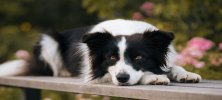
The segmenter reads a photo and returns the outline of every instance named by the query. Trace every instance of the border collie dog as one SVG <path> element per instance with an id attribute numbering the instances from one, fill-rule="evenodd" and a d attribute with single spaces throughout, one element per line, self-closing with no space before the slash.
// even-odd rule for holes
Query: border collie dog
<path id="1" fill-rule="evenodd" d="M 173 81 L 185 83 L 196 83 L 201 81 L 201 76 L 197 74 L 184 70 L 182 67 L 178 66 L 174 63 L 176 60 L 176 53 L 171 43 L 174 38 L 174 33 L 162 31 L 147 22 L 118 19 L 112 20 L 105 21 L 93 26 L 75 29 L 62 32 L 56 32 L 52 31 L 44 33 L 34 47 L 32 60 L 27 61 L 23 60 L 17 60 L 8 62 L 0 65 L 0 76 L 27 75 L 41 75 L 64 76 L 83 76 L 83 80 L 86 82 L 95 83 L 110 82 L 116 85 L 129 85 L 142 84 L 146 85 L 149 84 L 166 85 Z"/>

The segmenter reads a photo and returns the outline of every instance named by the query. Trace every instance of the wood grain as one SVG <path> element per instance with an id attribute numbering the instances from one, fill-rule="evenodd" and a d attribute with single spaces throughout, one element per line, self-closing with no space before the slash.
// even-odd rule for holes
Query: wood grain
<path id="1" fill-rule="evenodd" d="M 110 96 L 121 97 L 140 99 L 155 100 L 211 100 L 222 100 L 222 81 L 205 80 L 200 83 L 189 84 L 187 83 L 171 83 L 171 84 L 167 86 L 155 85 L 146 85 L 124 86 L 117 86 L 110 84 L 91 84 L 83 83 L 81 79 L 73 78 L 50 77 L 39 77 L 27 76 L 21 77 L 23 76 L 18 76 L 16 77 L 0 77 L 0 85 L 31 88 L 38 89 L 43 89 L 59 91 L 78 93 L 93 94 Z"/>

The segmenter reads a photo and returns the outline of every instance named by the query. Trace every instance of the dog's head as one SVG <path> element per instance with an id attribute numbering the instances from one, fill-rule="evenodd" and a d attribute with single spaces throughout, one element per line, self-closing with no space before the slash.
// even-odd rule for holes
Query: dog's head
<path id="1" fill-rule="evenodd" d="M 90 68 L 91 80 L 103 77 L 107 73 L 111 74 L 112 78 L 112 82 L 117 85 L 132 85 L 138 83 L 145 71 L 149 71 L 158 74 L 164 73 L 163 69 L 166 64 L 166 58 L 168 50 L 168 47 L 175 36 L 172 33 L 161 31 L 157 29 L 152 29 L 156 27 L 149 29 L 151 27 L 150 24 L 134 21 L 120 21 L 115 22 L 115 20 L 111 22 L 96 26 L 91 32 L 83 36 L 82 42 L 87 44 L 88 50 L 88 55 L 90 59 L 88 63 L 90 63 Z M 100 31 L 98 27 L 102 27 Z"/>

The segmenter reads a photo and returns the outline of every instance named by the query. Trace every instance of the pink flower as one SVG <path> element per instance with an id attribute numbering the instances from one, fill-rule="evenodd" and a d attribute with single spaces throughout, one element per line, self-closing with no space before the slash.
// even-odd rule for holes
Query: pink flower
<path id="1" fill-rule="evenodd" d="M 191 56 L 182 54 L 179 54 L 177 57 L 177 62 L 175 62 L 181 66 L 186 66 L 184 65 L 190 64 L 194 66 L 196 68 L 200 68 L 204 67 L 205 63 L 206 62 L 200 61 L 199 61 L 195 58 Z"/>
<path id="2" fill-rule="evenodd" d="M 137 20 L 143 20 L 144 18 L 144 17 L 140 12 L 137 12 L 133 13 L 132 19 Z"/>
<path id="3" fill-rule="evenodd" d="M 189 64 L 194 66 L 193 67 L 197 68 L 201 68 L 205 66 L 205 62 L 201 61 L 201 60 L 204 56 L 205 55 L 207 50 L 211 49 L 214 45 L 215 44 L 211 41 L 200 37 L 195 37 L 193 38 L 189 41 L 187 42 L 187 46 L 181 51 L 178 57 L 179 63 L 177 64 L 181 65 L 185 65 Z M 210 55 L 209 57 L 209 61 L 210 61 L 212 65 L 217 66 L 221 65 L 222 63 L 222 56 L 221 58 L 217 58 L 215 59 L 214 55 Z M 221 49 L 222 47 L 222 42 L 221 44 Z M 220 45 L 219 43 L 219 47 L 220 49 Z"/>
<path id="4" fill-rule="evenodd" d="M 222 50 L 222 42 L 220 43 L 219 44 L 219 49 Z"/>
<path id="5" fill-rule="evenodd" d="M 180 55 L 177 55 L 177 60 L 174 62 L 179 65 L 184 66 L 187 64 L 186 59 L 185 61 L 186 57 L 182 54 L 178 54 Z"/>
<path id="6" fill-rule="evenodd" d="M 146 2 L 144 3 L 143 3 L 140 9 L 143 11 L 148 11 L 146 10 L 151 11 L 154 9 L 154 4 L 151 2 Z"/>
<path id="7" fill-rule="evenodd" d="M 186 52 L 187 55 L 195 58 L 202 58 L 204 54 L 204 52 L 200 50 L 196 47 L 195 46 L 191 46 L 186 48 L 185 47 L 184 52 Z"/>
<path id="8" fill-rule="evenodd" d="M 219 61 L 222 65 L 222 55 L 219 59 Z"/>
<path id="9" fill-rule="evenodd" d="M 20 59 L 29 60 L 30 58 L 30 53 L 29 55 L 28 51 L 24 50 L 18 50 L 17 52 L 16 50 L 15 56 Z"/>
<path id="10" fill-rule="evenodd" d="M 142 12 L 143 11 L 147 16 L 151 16 L 153 12 L 154 8 L 154 4 L 151 2 L 145 2 L 145 4 L 144 2 L 140 8 Z"/>
<path id="11" fill-rule="evenodd" d="M 193 64 L 193 61 L 196 60 L 195 58 L 185 53 L 182 53 L 178 55 L 177 58 L 176 64 L 181 65 L 179 66 L 184 66 L 188 64 Z"/>
<path id="12" fill-rule="evenodd" d="M 200 68 L 204 67 L 205 63 L 206 62 L 200 61 L 201 57 L 202 59 L 203 57 L 206 52 L 206 50 L 208 50 L 215 44 L 211 41 L 200 37 L 195 37 L 193 38 L 189 41 L 187 42 L 187 46 L 182 50 L 178 57 L 179 63 L 179 65 L 185 65 L 190 64 L 194 66 L 196 68 Z"/>
<path id="13" fill-rule="evenodd" d="M 205 63 L 205 62 L 202 61 L 192 60 L 191 63 L 195 68 L 200 68 L 204 67 Z"/>
<path id="14" fill-rule="evenodd" d="M 188 40 L 187 46 L 189 47 L 192 46 L 190 47 L 195 47 L 200 50 L 203 51 L 209 50 L 211 48 L 213 48 L 211 47 L 215 44 L 211 41 L 200 37 L 196 37 L 192 38 L 189 42 Z"/>
<path id="15" fill-rule="evenodd" d="M 195 63 L 194 66 L 196 68 L 203 68 L 205 66 L 205 62 L 197 62 L 199 63 Z"/>
<path id="16" fill-rule="evenodd" d="M 219 66 L 220 64 L 219 60 L 218 62 L 217 59 L 210 59 L 211 64 L 215 66 Z"/>

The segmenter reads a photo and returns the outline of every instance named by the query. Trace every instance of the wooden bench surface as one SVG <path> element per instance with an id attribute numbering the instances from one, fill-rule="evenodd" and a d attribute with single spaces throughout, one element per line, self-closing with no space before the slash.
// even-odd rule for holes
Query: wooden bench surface
<path id="1" fill-rule="evenodd" d="M 204 80 L 200 83 L 193 84 L 183 83 L 171 83 L 171 84 L 167 86 L 155 85 L 146 85 L 124 86 L 117 86 L 110 84 L 91 84 L 83 83 L 81 79 L 73 78 L 45 77 L 21 76 L 18 76 L 14 77 L 0 77 L 0 85 L 31 88 L 38 89 L 42 89 L 59 91 L 70 92 L 78 93 L 93 94 L 111 96 L 119 97 L 132 98 L 140 99 L 157 100 L 222 100 L 222 81 L 218 81 Z"/>

